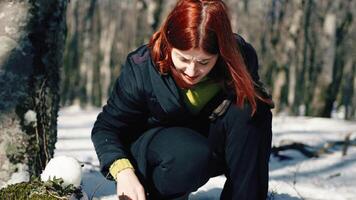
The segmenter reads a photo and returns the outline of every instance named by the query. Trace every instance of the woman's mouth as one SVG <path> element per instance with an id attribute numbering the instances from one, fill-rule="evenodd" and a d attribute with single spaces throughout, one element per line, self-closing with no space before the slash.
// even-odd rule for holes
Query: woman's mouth
<path id="1" fill-rule="evenodd" d="M 198 75 L 194 76 L 190 76 L 184 73 L 183 72 L 184 77 L 185 77 L 189 80 L 193 81 L 199 77 Z"/>

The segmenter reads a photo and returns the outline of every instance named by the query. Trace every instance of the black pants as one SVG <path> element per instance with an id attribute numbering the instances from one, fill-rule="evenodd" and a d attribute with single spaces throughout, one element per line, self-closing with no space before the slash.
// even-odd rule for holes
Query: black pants
<path id="1" fill-rule="evenodd" d="M 207 182 L 211 176 L 212 177 L 223 174 L 227 177 L 221 196 L 220 200 L 245 200 L 266 199 L 268 187 L 268 163 L 270 152 L 272 132 L 271 127 L 272 114 L 268 106 L 263 103 L 259 104 L 257 113 L 251 118 L 251 109 L 247 106 L 243 109 L 238 108 L 237 106 L 231 105 L 224 115 L 211 122 L 209 120 L 199 119 L 193 126 L 187 127 L 164 127 L 155 135 L 148 146 L 147 155 L 148 180 L 146 180 L 146 192 L 150 193 L 149 199 L 153 200 L 166 199 L 174 199 L 188 193 L 196 190 Z M 144 133 L 141 137 L 145 137 Z"/>

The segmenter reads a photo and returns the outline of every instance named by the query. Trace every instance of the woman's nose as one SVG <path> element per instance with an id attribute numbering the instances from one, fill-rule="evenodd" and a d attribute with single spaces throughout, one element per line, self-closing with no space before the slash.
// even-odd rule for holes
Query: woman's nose
<path id="1" fill-rule="evenodd" d="M 192 77 L 196 75 L 196 66 L 195 62 L 191 62 L 187 67 L 184 73 L 189 76 Z"/>

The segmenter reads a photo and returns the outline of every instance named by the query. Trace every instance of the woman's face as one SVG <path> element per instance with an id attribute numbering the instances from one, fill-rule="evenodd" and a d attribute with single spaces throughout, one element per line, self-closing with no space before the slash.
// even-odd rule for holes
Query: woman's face
<path id="1" fill-rule="evenodd" d="M 198 48 L 185 51 L 183 51 L 173 48 L 171 52 L 172 61 L 175 67 L 179 73 L 182 79 L 187 83 L 192 85 L 197 83 L 205 77 L 212 69 L 214 67 L 218 57 L 218 54 L 209 54 Z"/>

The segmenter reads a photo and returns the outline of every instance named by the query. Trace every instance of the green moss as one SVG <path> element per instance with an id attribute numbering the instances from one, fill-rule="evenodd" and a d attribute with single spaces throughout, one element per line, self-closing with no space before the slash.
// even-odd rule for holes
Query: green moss
<path id="1" fill-rule="evenodd" d="M 33 194 L 33 192 L 36 188 L 40 187 L 40 183 L 30 183 L 32 184 L 26 183 L 18 183 L 20 184 L 9 185 L 9 186 L 5 188 L 0 190 L 0 199 L 14 199 L 23 200 L 27 199 L 36 200 L 44 199 L 53 200 L 57 200 L 58 198 L 53 197 L 47 194 Z"/>
<path id="2" fill-rule="evenodd" d="M 62 179 L 56 179 L 53 181 L 42 182 L 38 180 L 34 180 L 30 182 L 26 183 L 22 183 L 14 184 L 0 190 L 0 199 L 6 199 L 27 200 L 60 200 L 69 199 L 71 195 L 75 195 L 79 200 L 82 195 L 80 188 L 76 188 L 72 185 L 64 187 Z"/>

